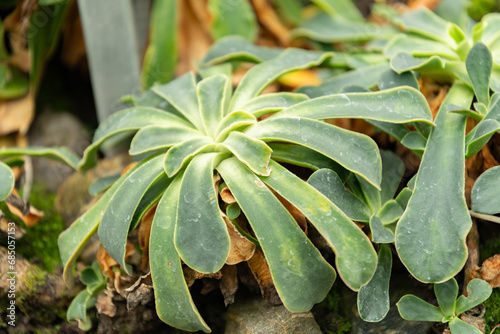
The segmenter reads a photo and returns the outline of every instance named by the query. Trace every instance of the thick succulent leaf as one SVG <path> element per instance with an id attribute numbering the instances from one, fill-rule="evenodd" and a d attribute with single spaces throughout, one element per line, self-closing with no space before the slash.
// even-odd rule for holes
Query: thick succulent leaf
<path id="1" fill-rule="evenodd" d="M 166 174 L 170 177 L 174 176 L 177 172 L 181 169 L 197 154 L 205 151 L 209 151 L 215 148 L 215 144 L 210 138 L 206 137 L 196 137 L 191 139 L 186 140 L 176 145 L 171 147 L 165 156 L 164 163 L 164 167 Z"/>
<path id="2" fill-rule="evenodd" d="M 253 115 L 247 112 L 243 111 L 237 111 L 229 114 L 222 120 L 218 127 L 216 131 L 216 142 L 221 142 L 233 131 L 239 130 L 250 125 L 257 123 L 257 118 Z"/>
<path id="3" fill-rule="evenodd" d="M 471 206 L 473 211 L 485 214 L 495 214 L 500 213 L 500 166 L 496 166 L 489 169 L 481 175 L 476 181 L 473 187 L 471 195 Z"/>
<path id="4" fill-rule="evenodd" d="M 213 172 L 223 155 L 219 153 L 209 153 L 196 156 L 189 164 L 184 173 L 180 193 L 175 234 L 175 245 L 182 260 L 190 267 L 202 273 L 212 273 L 218 271 L 224 264 L 229 253 L 230 242 L 226 225 L 220 213 L 218 202 L 218 195 L 214 185 Z"/>
<path id="5" fill-rule="evenodd" d="M 410 11 L 400 16 L 398 21 L 404 26 L 404 30 L 410 32 L 444 43 L 453 48 L 457 47 L 457 41 L 451 34 L 455 29 L 453 28 L 458 28 L 451 23 L 443 19 L 425 7 L 414 11 Z M 462 39 L 466 37 L 462 34 Z"/>
<path id="6" fill-rule="evenodd" d="M 424 137 L 421 133 L 414 131 L 410 132 L 408 132 L 401 141 L 401 144 L 407 148 L 411 150 L 417 155 L 421 157 L 425 149 L 427 142 L 427 138 Z"/>
<path id="7" fill-rule="evenodd" d="M 413 295 L 406 295 L 401 298 L 397 304 L 398 310 L 402 318 L 407 320 L 414 321 L 422 321 L 441 322 L 445 316 L 441 310 L 441 309 Z"/>
<path id="8" fill-rule="evenodd" d="M 453 60 L 460 60 L 459 55 L 451 48 L 439 42 L 421 38 L 411 37 L 407 35 L 401 34 L 391 39 L 391 40 L 386 46 L 384 53 L 386 57 L 390 58 L 395 55 L 402 52 L 410 53 L 411 55 L 419 57 L 427 57 L 438 56 Z"/>
<path id="9" fill-rule="evenodd" d="M 200 115 L 198 100 L 196 92 L 196 79 L 193 72 L 189 72 L 165 84 L 152 87 L 152 90 L 157 94 L 165 99 L 173 106 L 192 124 L 200 131 L 204 131 L 204 129 Z"/>
<path id="10" fill-rule="evenodd" d="M 282 16 L 290 25 L 296 25 L 302 21 L 302 4 L 300 0 L 271 0 L 272 4 L 277 8 L 279 14 L 281 19 Z"/>
<path id="11" fill-rule="evenodd" d="M 407 52 L 403 51 L 399 52 L 392 56 L 390 63 L 392 69 L 397 73 L 403 73 L 414 70 L 418 70 L 420 72 L 440 72 L 444 70 L 446 63 L 443 59 L 438 56 L 433 55 L 433 56 L 421 58 L 415 57 L 411 54 Z"/>
<path id="12" fill-rule="evenodd" d="M 320 97 L 297 104 L 271 116 L 270 118 L 295 117 L 302 117 L 316 119 L 347 118 L 358 118 L 389 122 L 393 123 L 422 122 L 432 124 L 432 115 L 426 99 L 418 90 L 408 87 L 399 87 L 378 92 L 358 93 L 338 94 Z"/>
<path id="13" fill-rule="evenodd" d="M 325 168 L 333 170 L 341 179 L 343 181 L 345 181 L 349 175 L 349 172 L 331 159 L 322 154 L 303 146 L 289 144 L 275 143 L 270 143 L 269 146 L 272 150 L 272 159 L 279 162 L 282 162 L 308 168 L 314 170 Z"/>
<path id="14" fill-rule="evenodd" d="M 348 287 L 356 291 L 370 280 L 376 268 L 377 258 L 376 253 L 370 241 L 363 231 L 346 216 L 338 207 L 319 191 L 293 174 L 272 160 L 269 165 L 273 172 L 267 177 L 260 177 L 262 181 L 282 196 L 304 214 L 333 249 L 336 255 L 335 261 L 339 275 Z"/>
<path id="15" fill-rule="evenodd" d="M 357 296 L 357 303 L 359 315 L 364 321 L 373 322 L 377 322 L 384 319 L 390 308 L 389 289 L 389 285 L 392 267 L 392 255 L 390 247 L 385 245 L 381 245 L 378 255 L 378 261 L 377 268 L 373 277 L 365 286 L 361 287 Z"/>
<path id="16" fill-rule="evenodd" d="M 274 93 L 264 94 L 256 97 L 243 104 L 240 108 L 242 110 L 252 114 L 256 117 L 259 117 L 271 113 L 275 113 L 309 99 L 308 95 L 297 93 L 283 92 Z"/>
<path id="17" fill-rule="evenodd" d="M 407 205 L 413 193 L 411 189 L 407 187 L 405 189 L 404 187 L 395 199 L 398 204 L 404 209 L 402 210 L 406 210 Z"/>
<path id="18" fill-rule="evenodd" d="M 83 331 L 88 331 L 92 328 L 92 323 L 91 319 L 87 315 L 87 310 L 93 306 L 97 300 L 97 296 L 91 295 L 85 288 L 75 297 L 68 308 L 66 316 L 68 322 L 74 321 L 74 320 L 78 321 L 78 327 Z"/>
<path id="19" fill-rule="evenodd" d="M 141 199 L 154 182 L 164 174 L 163 165 L 163 156 L 159 155 L 146 161 L 137 168 L 129 173 L 122 184 L 118 188 L 111 198 L 102 217 L 101 223 L 99 224 L 98 233 L 101 244 L 112 258 L 122 267 L 127 274 L 131 274 L 130 268 L 126 265 L 125 260 L 127 238 L 132 219 Z"/>
<path id="20" fill-rule="evenodd" d="M 267 119 L 252 126 L 244 132 L 249 136 L 267 141 L 282 141 L 289 142 L 305 146 L 327 156 L 335 161 L 348 170 L 359 175 L 378 188 L 381 181 L 381 158 L 377 147 L 372 139 L 362 134 L 356 133 L 322 122 L 304 118 L 296 117 L 282 118 Z M 336 145 L 329 145 L 333 142 Z"/>
<path id="21" fill-rule="evenodd" d="M 341 17 L 351 21 L 366 22 L 363 16 L 351 0 L 312 0 L 316 5 L 333 17 Z"/>
<path id="22" fill-rule="evenodd" d="M 434 285 L 434 291 L 439 305 L 441 309 L 445 316 L 449 317 L 453 317 L 455 314 L 455 305 L 458 293 L 458 285 L 455 279 L 453 278 L 445 282 Z"/>
<path id="23" fill-rule="evenodd" d="M 181 261 L 174 244 L 175 225 L 177 220 L 177 213 L 182 175 L 178 175 L 170 185 L 163 196 L 159 203 L 152 223 L 149 246 L 149 255 L 152 281 L 153 281 L 157 314 L 160 319 L 171 326 L 184 330 L 191 331 L 201 330 L 208 333 L 210 330 L 200 315 L 194 304 L 184 278 Z"/>
<path id="24" fill-rule="evenodd" d="M 135 135 L 131 143 L 129 153 L 131 155 L 136 155 L 169 147 L 195 137 L 200 137 L 204 135 L 195 129 L 177 126 L 157 125 L 150 125 L 140 129 Z"/>
<path id="25" fill-rule="evenodd" d="M 466 85 L 456 83 L 450 90 L 438 113 L 435 121 L 436 125 L 430 134 L 417 176 L 414 191 L 407 208 L 405 212 L 399 221 L 396 231 L 396 247 L 403 263 L 414 277 L 424 282 L 434 283 L 446 281 L 457 274 L 463 266 L 467 258 L 467 251 L 465 239 L 472 223 L 467 207 L 464 194 L 465 158 L 464 160 L 465 128 L 466 118 L 458 114 L 448 113 L 446 109 L 448 104 L 452 103 L 459 106 L 468 107 L 472 100 L 472 92 Z"/>
<path id="26" fill-rule="evenodd" d="M 104 191 L 108 189 L 119 179 L 121 175 L 119 174 L 109 176 L 100 178 L 91 184 L 88 191 L 91 196 L 95 196 Z"/>
<path id="27" fill-rule="evenodd" d="M 95 166 L 97 162 L 97 153 L 100 146 L 104 141 L 113 136 L 125 132 L 136 131 L 143 127 L 151 125 L 160 125 L 177 126 L 191 128 L 193 127 L 186 121 L 177 116 L 158 109 L 147 107 L 135 107 L 117 112 L 113 114 L 104 122 L 100 124 L 94 135 L 92 144 L 85 150 L 84 155 L 77 167 L 81 170 L 86 170 Z"/>
<path id="28" fill-rule="evenodd" d="M 381 221 L 383 225 L 388 225 L 393 223 L 397 221 L 402 215 L 404 211 L 404 210 L 399 203 L 395 200 L 388 200 L 390 201 L 386 201 L 383 205 L 378 211 L 376 215 Z"/>
<path id="29" fill-rule="evenodd" d="M 58 245 L 62 263 L 64 267 L 63 278 L 66 284 L 71 286 L 73 284 L 72 275 L 73 266 L 76 260 L 83 250 L 85 246 L 96 231 L 104 213 L 110 201 L 113 196 L 129 176 L 143 164 L 141 163 L 131 169 L 114 183 L 109 190 L 106 191 L 97 202 L 80 217 L 76 221 L 72 223 L 70 227 L 60 234 L 58 238 Z"/>
<path id="30" fill-rule="evenodd" d="M 289 48 L 284 51 L 277 57 L 269 61 L 256 65 L 245 74 L 234 93 L 231 103 L 230 111 L 240 110 L 241 106 L 251 99 L 260 94 L 266 87 L 280 76 L 289 72 L 320 65 L 334 55 L 330 53 L 315 52 L 301 49 Z"/>
<path id="31" fill-rule="evenodd" d="M 269 167 L 269 161 L 271 157 L 272 151 L 268 145 L 262 141 L 248 136 L 240 132 L 230 132 L 230 134 L 222 144 L 238 158 L 242 162 L 255 173 L 258 175 L 268 176 L 272 170 Z"/>
<path id="32" fill-rule="evenodd" d="M 370 217 L 370 210 L 367 205 L 360 200 L 347 189 L 338 175 L 333 170 L 327 169 L 320 169 L 311 175 L 307 182 L 319 191 L 338 207 L 343 212 L 353 221 L 368 222 Z"/>
<path id="33" fill-rule="evenodd" d="M 482 331 L 481 331 L 477 328 L 463 321 L 458 318 L 453 318 L 449 323 L 449 325 L 450 329 L 453 334 L 482 334 Z"/>
<path id="34" fill-rule="evenodd" d="M 366 120 L 366 122 L 372 125 L 378 129 L 390 135 L 396 139 L 397 140 L 401 142 L 406 135 L 411 131 L 402 124 L 397 124 L 385 122 L 376 121 L 372 120 Z"/>
<path id="35" fill-rule="evenodd" d="M 334 17 L 322 12 L 303 22 L 299 27 L 291 31 L 292 37 L 306 37 L 316 41 L 327 43 L 338 42 L 358 42 L 367 41 L 374 38 L 384 36 L 390 36 L 396 32 L 393 28 L 381 26 L 366 22 L 356 22 L 338 17 Z"/>
<path id="36" fill-rule="evenodd" d="M 334 269 L 324 260 L 319 252 L 304 234 L 293 218 L 261 180 L 234 157 L 225 160 L 218 165 L 217 169 L 230 189 L 248 220 L 258 240 L 267 260 L 273 281 L 280 297 L 286 307 L 293 312 L 300 312 L 310 310 L 314 304 L 324 299 L 331 287 L 336 277 Z"/>
<path id="37" fill-rule="evenodd" d="M 481 279 L 474 279 L 469 282 L 467 287 L 468 297 L 463 296 L 463 295 L 458 298 L 456 302 L 455 314 L 459 315 L 460 314 L 482 303 L 489 298 L 492 292 L 492 288 L 490 284 L 485 281 Z"/>
<path id="38" fill-rule="evenodd" d="M 149 29 L 149 42 L 145 52 L 142 70 L 142 85 L 144 90 L 156 83 L 165 83 L 172 79 L 174 75 L 178 57 L 178 25 L 179 17 L 177 0 L 160 1 L 153 2 L 151 13 Z"/>
<path id="39" fill-rule="evenodd" d="M 394 153 L 390 151 L 385 150 L 381 150 L 380 152 L 382 160 L 382 176 L 381 191 L 380 195 L 382 204 L 392 199 L 396 193 L 402 178 L 405 170 L 405 166 L 403 161 Z"/>
<path id="40" fill-rule="evenodd" d="M 5 157 L 14 157 L 26 155 L 29 156 L 49 158 L 50 159 L 62 162 L 76 170 L 76 168 L 80 159 L 72 152 L 68 148 L 64 147 L 56 147 L 52 148 L 46 147 L 37 147 L 33 146 L 24 148 L 14 147 L 4 148 L 0 149 L 0 158 Z"/>
<path id="41" fill-rule="evenodd" d="M 466 146 L 465 157 L 467 158 L 471 157 L 479 152 L 489 141 L 496 132 L 500 130 L 500 123 L 493 119 L 485 119 L 482 121 L 472 130 L 467 134 L 466 139 Z"/>
<path id="42" fill-rule="evenodd" d="M 384 63 L 364 67 L 343 73 L 325 81 L 320 86 L 307 86 L 299 88 L 296 92 L 304 93 L 311 98 L 340 93 L 344 87 L 355 85 L 370 88 L 376 87 L 380 74 L 389 68 L 389 64 L 384 62 Z"/>
<path id="43" fill-rule="evenodd" d="M 466 62 L 467 71 L 470 78 L 478 101 L 488 106 L 490 100 L 489 89 L 490 91 L 489 84 L 492 68 L 492 55 L 488 48 L 482 42 L 477 42 L 467 55 Z"/>
<path id="44" fill-rule="evenodd" d="M 365 201 L 369 207 L 372 214 L 376 213 L 382 205 L 381 198 L 380 194 L 381 194 L 380 188 L 377 188 L 359 176 L 358 175 L 349 178 L 347 181 L 352 190 L 353 188 L 353 182 L 357 181 L 360 186 L 360 192 L 355 192 L 356 196 L 357 195 Z"/>
<path id="45" fill-rule="evenodd" d="M 284 50 L 279 48 L 271 48 L 262 46 L 258 46 L 252 43 L 240 36 L 228 36 L 217 40 L 212 46 L 202 61 L 208 65 L 216 64 L 232 60 L 258 63 L 269 60 L 278 56 Z"/>
<path id="46" fill-rule="evenodd" d="M 215 40 L 224 36 L 231 35 L 239 35 L 252 42 L 257 36 L 258 30 L 258 26 L 255 15 L 249 0 L 233 0 L 229 2 L 225 0 L 208 0 L 208 8 L 211 18 L 211 32 L 212 36 Z"/>
<path id="47" fill-rule="evenodd" d="M 369 223 L 373 242 L 382 244 L 385 243 L 393 243 L 395 239 L 394 230 L 387 226 L 384 226 L 380 218 L 375 215 L 373 215 L 370 219 Z"/>
<path id="48" fill-rule="evenodd" d="M 233 65 L 230 63 L 221 63 L 223 64 L 199 66 L 198 70 L 199 74 L 203 79 L 207 78 L 211 76 L 218 75 L 222 74 L 229 78 L 231 78 L 232 73 L 233 69 Z M 232 86 L 231 88 L 231 94 L 232 92 Z"/>
<path id="49" fill-rule="evenodd" d="M 15 181 L 14 175 L 10 168 L 7 165 L 0 161 L 0 201 L 2 201 L 6 199 L 9 194 L 10 194 L 14 187 Z"/>
<path id="50" fill-rule="evenodd" d="M 487 112 L 487 108 L 484 104 L 480 103 L 474 103 L 474 107 L 475 109 L 481 111 L 479 112 L 469 109 L 463 109 L 457 106 L 449 105 L 447 109 L 449 113 L 450 112 L 458 113 L 471 118 L 479 122 L 483 119 Z"/>
<path id="51" fill-rule="evenodd" d="M 223 118 L 225 114 L 225 110 L 231 98 L 231 90 L 227 88 L 231 84 L 229 79 L 224 75 L 215 75 L 202 80 L 197 84 L 197 92 L 201 115 L 205 131 L 208 135 L 214 137 L 216 129 Z"/>
<path id="52" fill-rule="evenodd" d="M 402 86 L 408 86 L 414 88 L 418 90 L 419 89 L 419 85 L 414 73 L 410 71 L 399 73 L 391 69 L 389 69 L 381 73 L 378 81 L 378 85 L 381 90 L 385 90 Z"/>

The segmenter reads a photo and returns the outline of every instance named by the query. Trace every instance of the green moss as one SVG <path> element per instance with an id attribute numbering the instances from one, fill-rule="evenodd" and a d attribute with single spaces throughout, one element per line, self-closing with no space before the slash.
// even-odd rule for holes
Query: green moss
<path id="1" fill-rule="evenodd" d="M 18 246 L 17 248 L 18 254 L 30 261 L 36 260 L 40 260 L 44 269 L 49 272 L 53 272 L 56 265 L 61 265 L 57 241 L 58 236 L 64 229 L 64 223 L 60 215 L 55 211 L 54 204 L 55 195 L 51 194 L 39 185 L 35 185 L 30 196 L 30 203 L 36 208 L 44 212 L 44 217 L 34 227 L 27 229 L 26 233 L 22 238 L 18 240 Z"/>
<path id="2" fill-rule="evenodd" d="M 343 334 L 350 333 L 352 325 L 344 311 L 343 302 L 340 290 L 341 289 L 340 284 L 335 284 L 333 288 L 322 302 L 316 305 L 313 309 L 313 313 L 323 333 L 332 334 Z"/>
<path id="3" fill-rule="evenodd" d="M 492 294 L 488 300 L 484 302 L 486 308 L 486 312 L 484 316 L 486 323 L 485 333 L 490 333 L 493 328 L 500 322 L 500 291 L 497 287 L 495 290 L 494 288 Z"/>
<path id="4" fill-rule="evenodd" d="M 485 242 L 481 241 L 479 253 L 480 253 L 480 263 L 484 262 L 487 259 L 499 253 L 500 247 L 500 238 L 494 238 L 486 241 Z"/>

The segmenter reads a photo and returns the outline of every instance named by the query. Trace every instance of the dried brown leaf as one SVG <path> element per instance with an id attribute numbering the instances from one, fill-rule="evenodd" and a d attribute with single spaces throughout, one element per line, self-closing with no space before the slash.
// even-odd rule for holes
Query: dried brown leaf
<path id="1" fill-rule="evenodd" d="M 138 235 L 139 241 L 139 245 L 142 251 L 141 268 L 143 270 L 147 270 L 149 263 L 149 244 L 151 228 L 154 217 L 156 210 L 157 204 L 156 204 L 148 210 L 143 217 L 140 225 Z"/>
<path id="2" fill-rule="evenodd" d="M 97 299 L 95 306 L 97 310 L 98 313 L 106 315 L 110 317 L 114 317 L 116 314 L 116 305 L 113 303 L 112 296 L 108 291 L 104 291 L 106 292 L 100 294 Z"/>
<path id="3" fill-rule="evenodd" d="M 254 254 L 256 248 L 255 244 L 242 235 L 236 228 L 232 222 L 221 212 L 229 233 L 230 241 L 230 251 L 227 259 L 226 260 L 226 264 L 233 265 L 245 261 L 249 260 Z"/>
<path id="4" fill-rule="evenodd" d="M 8 221 L 4 218 L 2 218 L 4 217 L 0 218 L 0 230 L 3 234 L 7 234 L 12 233 L 13 223 Z M 15 226 L 14 235 L 16 239 L 20 239 L 25 233 L 25 230 L 19 227 L 20 226 Z M 1 215 L 2 214 L 0 210 L 0 217 Z"/>
<path id="5" fill-rule="evenodd" d="M 229 204 L 236 203 L 236 201 L 234 197 L 228 187 L 226 187 L 222 189 L 220 193 L 221 198 L 225 203 Z"/>
<path id="6" fill-rule="evenodd" d="M 17 196 L 17 191 L 14 189 L 13 193 L 10 194 L 6 201 L 7 206 L 11 212 L 13 214 L 20 218 L 25 224 L 28 228 L 32 227 L 38 223 L 40 219 L 44 216 L 43 212 L 30 205 Z"/>
<path id="7" fill-rule="evenodd" d="M 472 219 L 472 227 L 467 236 L 466 242 L 468 250 L 468 258 L 466 264 L 464 268 L 464 275 L 466 279 L 464 280 L 463 289 L 464 292 L 467 292 L 467 286 L 471 279 L 471 271 L 478 267 L 479 261 L 479 233 L 477 228 L 477 224 L 475 220 L 476 219 Z"/>
<path id="8" fill-rule="evenodd" d="M 221 271 L 218 271 L 214 273 L 208 274 L 204 274 L 196 271 L 188 267 L 184 267 L 183 270 L 184 277 L 186 281 L 188 287 L 192 286 L 196 280 L 204 278 L 211 278 L 220 279 L 222 275 Z"/>
<path id="9" fill-rule="evenodd" d="M 412 9 L 415 9 L 421 7 L 426 7 L 431 10 L 434 10 L 441 0 L 409 0 L 408 3 L 408 7 Z"/>
<path id="10" fill-rule="evenodd" d="M 315 70 L 297 70 L 283 75 L 279 78 L 279 82 L 285 85 L 294 89 L 305 86 L 316 86 L 321 84 L 321 81 L 318 76 L 318 72 Z"/>
<path id="11" fill-rule="evenodd" d="M 17 132 L 22 134 L 26 134 L 32 122 L 34 115 L 34 95 L 30 93 L 23 97 L 18 99 L 4 101 L 0 101 L 0 136 L 6 135 L 10 133 Z"/>
<path id="12" fill-rule="evenodd" d="M 232 265 L 225 265 L 221 270 L 222 276 L 219 282 L 219 286 L 224 298 L 225 307 L 234 302 L 234 298 L 236 293 L 238 289 L 238 284 L 237 267 Z"/>
<path id="13" fill-rule="evenodd" d="M 278 305 L 282 303 L 277 292 L 273 282 L 271 274 L 266 260 L 264 255 L 261 249 L 257 249 L 254 254 L 252 258 L 247 261 L 248 266 L 257 281 L 261 291 L 261 293 L 264 297 L 269 303 L 274 305 Z"/>
<path id="14" fill-rule="evenodd" d="M 470 275 L 470 279 L 475 278 L 480 278 L 486 281 L 494 288 L 500 287 L 500 254 L 497 254 L 484 261 L 481 267 L 476 267 L 472 270 Z"/>
<path id="15" fill-rule="evenodd" d="M 101 244 L 99 250 L 97 254 L 97 260 L 103 273 L 112 279 L 116 278 L 117 272 L 119 275 L 119 271 L 114 271 L 113 268 L 122 268 L 107 252 Z M 127 242 L 126 248 L 126 252 L 125 256 L 126 258 L 132 255 L 135 251 L 133 244 Z"/>
<path id="16" fill-rule="evenodd" d="M 251 0 L 255 10 L 255 12 L 260 23 L 279 41 L 281 45 L 285 47 L 289 45 L 290 33 L 287 27 L 280 21 L 279 17 L 273 8 L 267 0 Z"/>

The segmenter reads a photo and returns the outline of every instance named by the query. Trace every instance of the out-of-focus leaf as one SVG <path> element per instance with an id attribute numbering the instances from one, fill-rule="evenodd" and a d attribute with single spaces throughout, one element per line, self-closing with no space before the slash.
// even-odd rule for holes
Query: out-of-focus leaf
<path id="1" fill-rule="evenodd" d="M 330 289 L 336 276 L 334 269 L 324 260 L 319 252 L 304 234 L 290 214 L 260 179 L 235 158 L 229 158 L 220 163 L 217 169 L 230 189 L 248 220 L 259 242 L 268 262 L 274 284 L 285 306 L 290 310 L 296 312 L 309 310 L 316 303 L 322 300 Z M 270 220 L 277 224 L 269 224 Z"/>
<path id="2" fill-rule="evenodd" d="M 0 149 L 0 157 L 14 157 L 26 155 L 29 156 L 49 158 L 50 159 L 59 161 L 66 164 L 74 169 L 77 169 L 77 166 L 80 159 L 72 152 L 68 148 L 64 147 L 60 147 L 52 148 L 31 146 L 33 147 L 21 148 L 16 147 L 8 148 L 4 148 Z"/>
<path id="3" fill-rule="evenodd" d="M 397 304 L 398 310 L 402 318 L 407 320 L 416 321 L 424 321 L 441 322 L 445 316 L 441 310 L 441 309 L 413 295 L 406 295 L 401 298 Z"/>
<path id="4" fill-rule="evenodd" d="M 156 83 L 162 84 L 167 82 L 173 77 L 178 56 L 178 15 L 177 10 L 178 4 L 177 0 L 155 0 L 152 7 L 149 30 L 149 43 L 144 56 L 142 72 L 142 86 L 144 90 Z"/>
<path id="5" fill-rule="evenodd" d="M 392 38 L 385 48 L 384 53 L 389 59 L 399 53 L 409 53 L 415 57 L 430 57 L 434 56 L 441 57 L 452 60 L 460 60 L 459 55 L 451 48 L 439 42 L 426 39 L 408 36 L 408 35 L 401 34 Z"/>
<path id="6" fill-rule="evenodd" d="M 234 0 L 230 1 L 224 0 L 208 0 L 208 9 L 211 15 L 212 19 L 211 33 L 213 38 L 216 39 L 229 35 L 239 35 L 250 41 L 254 41 L 257 36 L 258 30 L 257 22 L 251 5 L 248 0 Z"/>
<path id="7" fill-rule="evenodd" d="M 256 97 L 250 100 L 246 103 L 241 106 L 240 109 L 247 112 L 253 114 L 256 118 L 270 113 L 275 113 L 292 106 L 305 101 L 309 99 L 308 95 L 296 93 L 283 92 L 279 92 L 275 93 L 264 94 Z"/>
<path id="8" fill-rule="evenodd" d="M 125 260 L 126 246 L 129 229 L 132 219 L 141 199 L 154 182 L 164 174 L 163 165 L 163 156 L 159 155 L 146 161 L 128 174 L 123 183 L 119 185 L 109 202 L 103 215 L 98 231 L 100 242 L 112 258 L 123 268 L 126 273 L 131 274 L 131 269 L 126 265 Z"/>
<path id="9" fill-rule="evenodd" d="M 468 296 L 466 297 L 462 295 L 457 299 L 455 313 L 460 314 L 480 304 L 490 297 L 492 291 L 492 287 L 485 281 L 481 279 L 474 279 L 469 282 L 467 288 Z"/>
<path id="10" fill-rule="evenodd" d="M 320 169 L 311 175 L 307 182 L 323 194 L 331 201 L 351 219 L 355 221 L 368 222 L 370 215 L 370 211 L 366 204 L 364 203 L 351 193 L 344 185 L 340 178 L 334 171 L 327 169 Z"/>
<path id="11" fill-rule="evenodd" d="M 282 141 L 294 143 L 307 147 L 327 156 L 335 161 L 348 170 L 359 175 L 378 188 L 381 181 L 381 158 L 377 147 L 371 138 L 361 134 L 353 132 L 322 122 L 305 118 L 295 117 L 281 118 L 267 119 L 256 124 L 245 130 L 246 135 L 266 141 Z M 328 145 L 332 140 L 336 143 L 335 146 Z"/>
<path id="12" fill-rule="evenodd" d="M 389 69 L 381 73 L 378 81 L 378 85 L 381 90 L 385 90 L 402 86 L 408 86 L 414 88 L 418 90 L 419 88 L 418 82 L 414 74 L 410 71 L 399 73 L 391 69 Z"/>
<path id="13" fill-rule="evenodd" d="M 330 245 L 336 254 L 336 265 L 339 275 L 348 287 L 356 291 L 370 280 L 376 268 L 376 254 L 371 243 L 363 231 L 346 216 L 338 207 L 319 191 L 296 176 L 272 160 L 270 164 L 273 173 L 269 176 L 260 179 L 303 213 Z"/>
<path id="14" fill-rule="evenodd" d="M 15 68 L 10 68 L 10 74 L 6 81 L 0 87 L 0 98 L 9 100 L 12 99 L 19 98 L 26 95 L 29 90 L 29 81 L 25 74 Z"/>
<path id="15" fill-rule="evenodd" d="M 389 284 L 392 267 L 392 254 L 389 246 L 381 245 L 378 255 L 378 261 L 377 268 L 373 277 L 368 283 L 359 290 L 357 298 L 357 305 L 360 316 L 364 321 L 373 322 L 381 321 L 385 317 L 388 312 L 390 307 L 389 290 Z"/>
<path id="16" fill-rule="evenodd" d="M 489 169 L 480 176 L 476 181 L 473 187 L 471 195 L 471 206 L 473 211 L 485 214 L 495 214 L 500 213 L 500 166 L 496 166 Z"/>
<path id="17" fill-rule="evenodd" d="M 182 175 L 178 175 L 168 188 L 159 203 L 152 224 L 149 248 L 151 273 L 154 288 L 157 312 L 160 319 L 166 323 L 179 329 L 193 331 L 201 330 L 208 333 L 210 329 L 200 315 L 193 302 L 184 278 L 181 261 L 174 244 L 175 223 L 177 220 L 177 210 L 180 193 L 181 181 Z"/>
<path id="18" fill-rule="evenodd" d="M 15 180 L 14 175 L 11 170 L 7 165 L 0 161 L 0 181 L 1 179 L 0 188 L 0 201 L 2 201 L 6 199 L 9 194 L 10 194 L 14 187 Z"/>
<path id="19" fill-rule="evenodd" d="M 467 249 L 465 243 L 465 238 L 472 224 L 464 196 L 465 172 L 465 162 L 464 153 L 466 117 L 446 112 L 447 105 L 451 103 L 466 108 L 470 106 L 473 94 L 469 87 L 456 82 L 451 88 L 439 111 L 435 121 L 436 125 L 430 134 L 417 177 L 414 190 L 405 212 L 398 223 L 396 231 L 396 248 L 403 263 L 415 278 L 424 282 L 443 282 L 456 275 L 462 268 L 467 258 Z"/>
<path id="20" fill-rule="evenodd" d="M 75 297 L 68 308 L 66 317 L 68 322 L 76 320 L 78 322 L 78 326 L 81 330 L 86 331 L 90 330 L 92 326 L 91 318 L 90 320 L 87 315 L 87 310 L 93 306 L 97 300 L 97 296 L 94 296 L 84 289 Z"/>
<path id="21" fill-rule="evenodd" d="M 101 178 L 97 180 L 94 183 L 93 182 L 89 188 L 89 194 L 93 196 L 95 196 L 100 193 L 107 189 L 120 178 L 120 174 L 110 176 Z"/>
<path id="22" fill-rule="evenodd" d="M 365 20 L 360 12 L 355 5 L 353 1 L 349 0 L 312 0 L 316 5 L 333 17 L 340 17 L 347 20 L 361 22 L 365 22 Z"/>
<path id="23" fill-rule="evenodd" d="M 214 185 L 213 172 L 223 155 L 219 153 L 199 154 L 191 161 L 186 169 L 182 180 L 174 238 L 177 251 L 182 260 L 190 267 L 201 273 L 213 273 L 219 270 L 225 263 L 229 253 L 230 243 L 228 232 L 226 225 L 221 215 L 218 203 L 218 195 Z"/>
<path id="24" fill-rule="evenodd" d="M 295 25 L 300 23 L 303 19 L 302 14 L 302 6 L 300 0 L 272 0 L 273 5 L 277 8 L 278 12 L 283 16 L 285 20 L 291 24 Z"/>
<path id="25" fill-rule="evenodd" d="M 490 92 L 489 84 L 492 68 L 492 55 L 488 48 L 482 42 L 477 42 L 467 55 L 466 62 L 467 71 L 471 80 L 478 101 L 488 106 L 490 100 L 489 90 Z"/>

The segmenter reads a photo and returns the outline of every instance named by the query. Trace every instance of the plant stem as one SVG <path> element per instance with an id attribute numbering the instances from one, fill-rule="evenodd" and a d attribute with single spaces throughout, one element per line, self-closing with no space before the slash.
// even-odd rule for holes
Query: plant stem
<path id="1" fill-rule="evenodd" d="M 469 210 L 471 216 L 475 218 L 479 218 L 480 219 L 489 221 L 500 224 L 500 217 L 499 217 L 492 215 L 477 213 L 471 210 Z"/>

